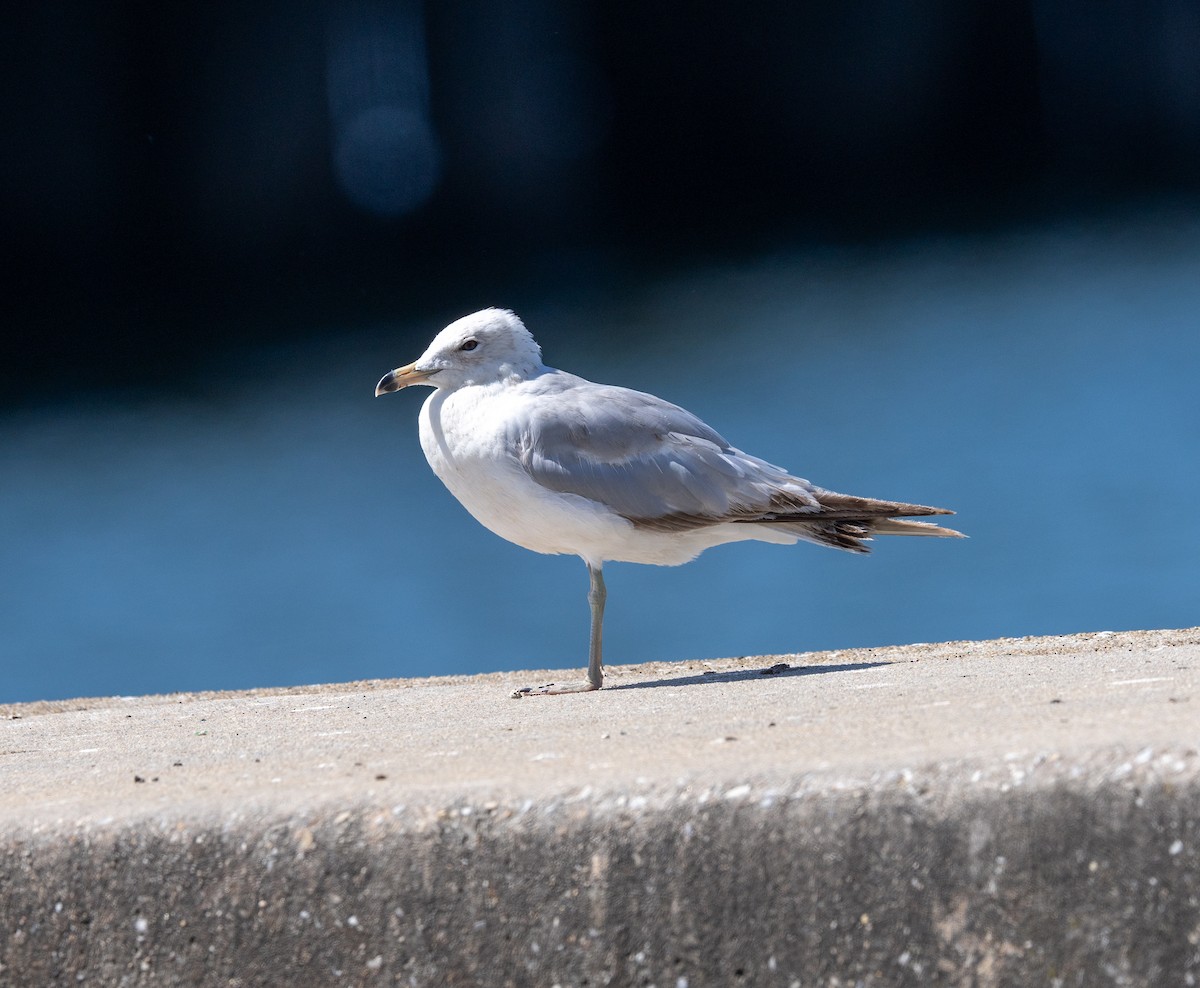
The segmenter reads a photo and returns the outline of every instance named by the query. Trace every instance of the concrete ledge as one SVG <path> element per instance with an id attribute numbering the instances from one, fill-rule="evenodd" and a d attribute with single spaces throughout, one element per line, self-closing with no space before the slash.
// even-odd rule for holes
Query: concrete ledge
<path id="1" fill-rule="evenodd" d="M 142 985 L 685 985 L 942 984 L 1189 985 L 1200 977 L 1200 629 L 937 645 L 614 669 L 613 688 L 597 694 L 511 701 L 506 692 L 539 676 L 484 676 L 205 696 L 125 698 L 0 708 L 0 985 Z"/>

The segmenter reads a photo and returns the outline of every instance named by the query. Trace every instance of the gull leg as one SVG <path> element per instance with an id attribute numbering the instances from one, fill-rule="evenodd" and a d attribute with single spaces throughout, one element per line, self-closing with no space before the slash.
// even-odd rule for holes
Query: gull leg
<path id="1" fill-rule="evenodd" d="M 606 601 L 606 589 L 602 573 L 602 569 L 598 566 L 594 568 L 588 563 L 590 583 L 588 597 L 591 615 L 589 654 L 589 664 L 587 674 L 588 680 L 594 689 L 601 688 L 603 680 L 602 653 L 602 631 L 604 610 Z"/>
<path id="2" fill-rule="evenodd" d="M 590 583 L 588 597 L 591 614 L 589 661 L 586 679 L 562 684 L 552 683 L 537 687 L 527 687 L 516 690 L 511 694 L 513 698 L 536 695 L 555 695 L 593 691 L 601 688 L 603 680 L 602 651 L 602 630 L 604 609 L 606 600 L 606 590 L 601 567 L 593 567 L 589 562 L 588 567 Z"/>

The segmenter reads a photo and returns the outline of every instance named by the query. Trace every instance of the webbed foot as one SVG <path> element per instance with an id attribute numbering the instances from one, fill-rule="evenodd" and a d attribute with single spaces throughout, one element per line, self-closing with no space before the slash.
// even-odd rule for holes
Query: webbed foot
<path id="1" fill-rule="evenodd" d="M 550 683 L 535 687 L 526 687 L 515 690 L 511 693 L 511 698 L 522 698 L 528 696 L 540 696 L 590 692 L 600 688 L 600 684 L 592 682 L 589 678 L 581 680 L 562 683 Z"/>

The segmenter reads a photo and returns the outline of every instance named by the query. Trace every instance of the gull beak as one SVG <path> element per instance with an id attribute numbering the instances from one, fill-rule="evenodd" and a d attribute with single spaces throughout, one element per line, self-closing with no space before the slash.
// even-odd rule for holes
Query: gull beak
<path id="1" fill-rule="evenodd" d="M 436 373 L 438 369 L 424 370 L 418 370 L 415 362 L 390 371 L 380 380 L 375 389 L 375 397 L 397 391 L 412 385 L 428 383 L 429 379 Z"/>

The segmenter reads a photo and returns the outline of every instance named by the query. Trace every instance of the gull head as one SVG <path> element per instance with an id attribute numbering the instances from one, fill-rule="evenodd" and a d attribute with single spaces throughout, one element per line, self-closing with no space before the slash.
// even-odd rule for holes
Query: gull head
<path id="1" fill-rule="evenodd" d="M 439 332 L 422 356 L 412 363 L 392 370 L 381 379 L 374 392 L 378 396 L 418 384 L 453 390 L 467 385 L 496 383 L 508 380 L 522 380 L 537 374 L 543 367 L 540 348 L 519 317 L 509 310 L 489 308 L 458 319 Z"/>

